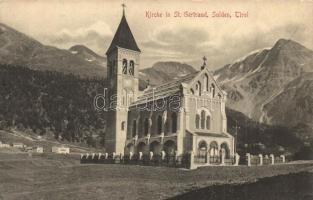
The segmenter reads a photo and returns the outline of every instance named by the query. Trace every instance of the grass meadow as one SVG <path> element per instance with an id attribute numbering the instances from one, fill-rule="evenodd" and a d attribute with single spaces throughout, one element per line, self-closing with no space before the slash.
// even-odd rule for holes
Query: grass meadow
<path id="1" fill-rule="evenodd" d="M 28 200 L 54 200 L 58 199 L 75 200 L 131 199 L 194 199 L 229 199 L 229 195 L 237 191 L 235 187 L 240 187 L 240 191 L 247 185 L 258 183 L 266 177 L 285 177 L 300 174 L 305 177 L 304 173 L 312 176 L 313 168 L 313 162 L 299 162 L 291 164 L 287 164 L 271 166 L 259 166 L 251 167 L 243 166 L 233 167 L 229 166 L 221 167 L 205 167 L 194 170 L 179 169 L 173 168 L 110 164 L 79 164 L 79 155 L 64 156 L 51 154 L 35 155 L 30 156 L 25 153 L 0 153 L 0 199 L 7 200 L 19 199 Z M 312 181 L 305 180 L 304 184 L 308 185 L 310 189 L 304 188 L 305 191 L 298 191 L 304 195 L 303 198 L 312 197 L 313 186 Z M 256 191 L 257 197 L 265 197 L 259 199 L 272 199 L 270 198 L 265 198 L 267 194 L 259 186 L 250 191 Z M 278 192 L 280 185 L 283 189 L 285 183 L 280 181 L 275 186 Z M 282 193 L 288 197 L 294 197 L 288 194 L 289 189 L 284 188 Z M 248 193 L 231 199 L 243 199 Z M 270 183 L 275 182 L 270 180 L 265 185 L 269 186 Z M 300 179 L 298 184 L 302 184 L 302 179 Z M 298 192 L 293 191 L 292 195 Z"/>

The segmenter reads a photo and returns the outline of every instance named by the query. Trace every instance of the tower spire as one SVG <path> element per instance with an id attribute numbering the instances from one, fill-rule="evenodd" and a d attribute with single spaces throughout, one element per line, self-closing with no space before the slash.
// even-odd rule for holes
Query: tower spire
<path id="1" fill-rule="evenodd" d="M 125 16 L 125 9 L 126 5 L 124 3 L 122 4 L 121 5 L 123 9 L 123 16 Z"/>
<path id="2" fill-rule="evenodd" d="M 125 15 L 125 9 L 126 5 L 123 3 L 121 5 L 123 9 L 123 14 L 121 20 L 110 46 L 109 47 L 106 53 L 107 54 L 111 53 L 112 51 L 118 47 L 126 49 L 135 51 L 140 52 L 140 50 L 138 47 L 134 37 L 127 22 Z"/>

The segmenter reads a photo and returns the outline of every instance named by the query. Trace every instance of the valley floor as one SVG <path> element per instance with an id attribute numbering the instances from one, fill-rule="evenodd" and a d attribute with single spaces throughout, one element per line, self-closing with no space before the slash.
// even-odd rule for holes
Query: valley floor
<path id="1" fill-rule="evenodd" d="M 313 169 L 313 162 L 299 162 L 281 165 L 252 167 L 241 166 L 235 167 L 206 167 L 195 170 L 176 169 L 172 168 L 139 166 L 115 165 L 80 164 L 78 156 L 55 156 L 51 154 L 30 157 L 26 154 L 12 153 L 0 153 L 0 199 L 7 200 L 19 199 L 32 200 L 49 200 L 64 199 L 68 200 L 125 199 L 166 199 L 176 197 L 176 199 L 208 199 L 211 197 L 215 199 L 227 199 L 227 195 L 237 190 L 232 187 L 237 187 L 246 183 L 254 184 L 260 182 L 258 179 L 280 175 L 292 176 L 296 173 L 304 177 L 312 177 Z M 312 197 L 313 186 L 312 181 L 302 183 L 308 187 L 300 187 L 306 191 L 285 189 L 281 191 L 279 187 L 283 188 L 286 183 L 279 179 L 279 183 L 275 185 L 276 189 L 270 192 L 279 192 L 290 197 L 297 196 L 297 192 L 301 193 L 302 197 Z M 259 199 L 266 199 L 267 191 L 263 191 L 258 189 L 263 187 L 256 186 Z M 216 191 L 222 191 L 222 196 L 217 196 Z M 302 178 L 300 178 L 296 185 L 301 185 Z M 274 179 L 268 183 L 276 183 Z M 231 187 L 226 190 L 225 185 Z M 213 189 L 222 185 L 222 188 Z M 247 190 L 247 198 L 250 199 Z M 288 191 L 293 193 L 289 196 Z M 242 199 L 242 197 L 233 199 Z"/>

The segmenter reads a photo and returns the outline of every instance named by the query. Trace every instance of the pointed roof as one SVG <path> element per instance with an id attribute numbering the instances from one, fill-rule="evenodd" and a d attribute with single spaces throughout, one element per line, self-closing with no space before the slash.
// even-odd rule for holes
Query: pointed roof
<path id="1" fill-rule="evenodd" d="M 120 23 L 112 41 L 110 46 L 107 51 L 106 54 L 108 54 L 112 51 L 119 47 L 136 51 L 141 52 L 136 42 L 128 24 L 125 16 L 123 11 L 123 15 Z"/>

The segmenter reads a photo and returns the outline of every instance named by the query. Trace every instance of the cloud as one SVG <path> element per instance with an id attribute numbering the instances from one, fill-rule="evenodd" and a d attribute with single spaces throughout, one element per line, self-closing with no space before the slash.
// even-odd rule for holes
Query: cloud
<path id="1" fill-rule="evenodd" d="M 159 28 L 152 32 L 147 40 L 141 43 L 143 47 L 145 53 L 145 57 L 149 59 L 174 60 L 185 62 L 189 62 L 193 60 L 193 57 L 200 57 L 197 59 L 201 59 L 201 55 L 205 50 L 206 47 L 202 44 L 209 39 L 209 33 L 205 30 L 200 28 L 194 27 L 185 27 L 173 26 L 171 27 L 163 27 Z"/>
<path id="2" fill-rule="evenodd" d="M 81 27 L 77 29 L 63 29 L 53 35 L 46 35 L 48 43 L 59 46 L 59 47 L 68 48 L 73 45 L 78 44 L 82 44 L 86 45 L 94 50 L 99 53 L 103 54 L 104 48 L 111 41 L 113 34 L 112 30 L 110 28 L 106 23 L 99 21 L 96 22 L 91 25 L 86 27 Z"/>
<path id="3" fill-rule="evenodd" d="M 207 56 L 209 66 L 213 69 L 231 62 L 253 50 L 271 46 L 280 38 L 292 39 L 299 42 L 309 48 L 313 49 L 312 3 L 305 1 L 290 1 L 283 3 L 268 1 L 237 2 L 227 3 L 220 1 L 209 2 L 199 0 L 173 1 L 149 1 L 135 0 L 128 3 L 126 10 L 126 16 L 133 33 L 142 52 L 141 57 L 141 67 L 150 67 L 154 63 L 160 60 L 171 60 L 185 62 L 198 67 L 202 64 L 202 56 Z M 47 1 L 14 0 L 1 2 L 0 11 L 0 17 L 2 22 L 36 39 L 45 44 L 56 46 L 60 48 L 68 48 L 76 44 L 83 44 L 102 55 L 108 47 L 119 22 L 122 10 L 119 1 L 104 1 L 100 0 L 86 1 L 61 1 L 57 0 Z M 144 14 L 149 10 L 158 12 L 193 11 L 226 11 L 232 12 L 237 10 L 249 12 L 249 18 L 233 18 L 229 19 L 215 18 L 202 19 L 198 18 L 176 18 L 172 17 L 164 18 L 147 19 Z"/>
<path id="4" fill-rule="evenodd" d="M 258 24 L 254 24 L 249 27 L 228 27 L 227 31 L 220 27 L 220 31 L 217 31 L 213 28 L 193 27 L 169 27 L 165 26 L 158 29 L 153 32 L 146 41 L 142 43 L 143 48 L 145 52 L 145 59 L 152 60 L 174 60 L 191 64 L 199 68 L 202 63 L 201 57 L 205 55 L 208 59 L 208 65 L 213 69 L 215 69 L 233 61 L 240 57 L 247 54 L 252 51 L 273 46 L 276 41 L 281 38 L 291 39 L 300 42 L 305 41 L 308 37 L 307 33 L 311 33 L 311 31 L 307 30 L 305 25 L 300 23 L 292 22 L 288 23 L 269 27 Z"/>

